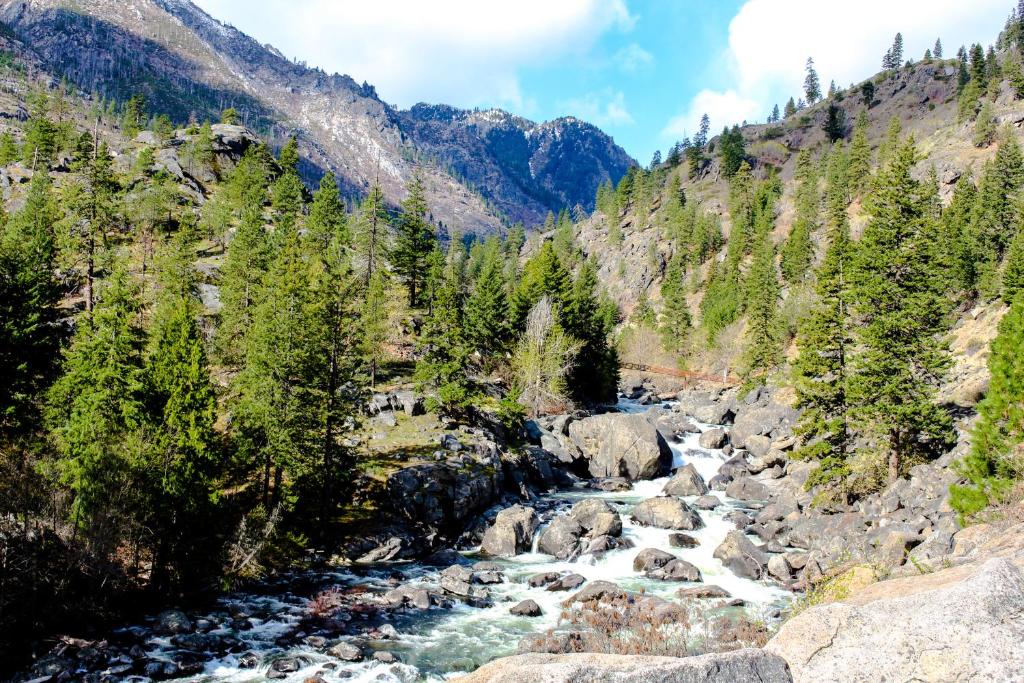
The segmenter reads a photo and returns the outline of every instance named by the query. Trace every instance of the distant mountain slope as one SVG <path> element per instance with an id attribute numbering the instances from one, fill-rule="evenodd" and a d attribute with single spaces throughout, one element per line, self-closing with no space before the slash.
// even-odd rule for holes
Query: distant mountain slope
<path id="1" fill-rule="evenodd" d="M 279 142 L 292 133 L 300 139 L 307 179 L 313 182 L 325 169 L 335 171 L 348 195 L 361 196 L 378 177 L 388 199 L 396 205 L 403 197 L 405 183 L 417 167 L 425 175 L 433 217 L 454 232 L 490 232 L 513 220 L 534 225 L 549 211 L 580 204 L 591 209 L 597 184 L 609 178 L 616 182 L 633 162 L 604 132 L 571 118 L 538 125 L 499 111 L 495 113 L 507 123 L 482 125 L 479 114 L 446 107 L 418 107 L 403 113 L 380 99 L 372 86 L 289 61 L 279 52 L 214 19 L 187 0 L 0 0 L 0 18 L 35 52 L 55 77 L 66 76 L 82 89 L 123 101 L 138 91 L 145 94 L 154 111 L 168 113 L 177 120 L 215 118 L 224 107 L 236 106 L 248 124 Z M 445 110 L 447 122 L 423 114 L 425 110 Z"/>

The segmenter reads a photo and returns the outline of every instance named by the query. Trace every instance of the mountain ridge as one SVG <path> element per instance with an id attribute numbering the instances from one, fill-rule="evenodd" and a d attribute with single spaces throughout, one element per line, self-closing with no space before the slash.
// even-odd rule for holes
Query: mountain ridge
<path id="1" fill-rule="evenodd" d="M 56 76 L 65 76 L 83 90 L 120 100 L 142 91 L 157 111 L 178 119 L 211 118 L 230 105 L 238 109 L 246 123 L 265 134 L 277 145 L 293 134 L 299 139 L 305 180 L 313 185 L 327 169 L 337 174 L 344 193 L 353 198 L 365 195 L 372 183 L 379 181 L 390 204 L 397 205 L 404 196 L 404 185 L 417 170 L 424 176 L 435 221 L 450 232 L 488 233 L 518 221 L 530 226 L 542 222 L 547 212 L 580 205 L 590 209 L 595 188 L 607 179 L 616 182 L 635 162 L 603 132 L 570 116 L 539 124 L 505 112 L 503 134 L 522 137 L 514 147 L 494 144 L 494 128 L 463 125 L 478 113 L 452 107 L 452 129 L 435 122 L 428 126 L 417 119 L 415 108 L 403 111 L 381 99 L 372 85 L 288 60 L 280 51 L 218 20 L 187 0 L 142 0 L 129 4 L 104 0 L 86 3 L 51 0 L 2 0 L 0 17 Z M 525 131 L 557 131 L 556 135 L 525 135 Z"/>

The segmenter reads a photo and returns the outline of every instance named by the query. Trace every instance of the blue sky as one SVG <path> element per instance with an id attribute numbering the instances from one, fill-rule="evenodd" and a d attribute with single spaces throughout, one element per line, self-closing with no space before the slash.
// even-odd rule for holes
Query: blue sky
<path id="1" fill-rule="evenodd" d="M 423 0 L 195 0 L 212 15 L 281 50 L 287 56 L 373 84 L 382 98 L 404 108 L 421 101 L 468 107 L 500 107 L 538 121 L 572 114 L 602 127 L 642 164 L 693 129 L 702 112 L 710 113 L 713 132 L 743 120 L 763 120 L 773 105 L 799 93 L 806 57 L 813 56 L 825 87 L 834 78 L 841 87 L 874 74 L 896 31 L 903 31 L 907 56 L 917 58 L 941 36 L 948 57 L 963 43 L 993 41 L 1014 3 L 1005 0 L 860 0 L 856 4 L 818 0 Z"/>

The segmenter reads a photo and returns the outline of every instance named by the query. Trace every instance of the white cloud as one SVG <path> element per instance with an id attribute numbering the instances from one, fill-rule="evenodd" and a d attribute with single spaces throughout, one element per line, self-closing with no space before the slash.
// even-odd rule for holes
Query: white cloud
<path id="1" fill-rule="evenodd" d="M 654 56 L 649 52 L 636 43 L 631 44 L 617 51 L 612 60 L 620 70 L 626 73 L 634 73 L 654 63 Z"/>
<path id="2" fill-rule="evenodd" d="M 624 93 L 607 88 L 599 92 L 591 92 L 579 98 L 570 99 L 560 104 L 559 108 L 579 118 L 599 126 L 619 126 L 633 124 L 634 120 L 626 106 Z"/>
<path id="3" fill-rule="evenodd" d="M 662 137 L 668 140 L 679 140 L 687 136 L 692 137 L 699 127 L 700 119 L 704 113 L 708 113 L 711 124 L 710 135 L 713 136 L 719 132 L 723 126 L 741 122 L 746 119 L 753 120 L 761 110 L 761 103 L 755 99 L 744 96 L 733 90 L 722 91 L 702 90 L 692 99 L 688 111 L 671 119 L 662 131 Z"/>
<path id="4" fill-rule="evenodd" d="M 726 65 L 726 78 L 720 91 L 701 91 L 682 114 L 672 120 L 665 128 L 662 135 L 670 140 L 684 124 L 689 132 L 705 105 L 711 117 L 713 134 L 724 125 L 757 118 L 762 120 L 775 102 L 781 106 L 787 98 L 801 96 L 806 57 L 813 57 L 824 90 L 833 78 L 840 87 L 865 79 L 879 71 L 882 57 L 898 31 L 903 33 L 906 57 L 920 59 L 938 36 L 942 39 L 946 57 L 951 57 L 960 45 L 978 41 L 992 41 L 1002 27 L 1012 3 L 1002 0 L 861 0 L 851 6 L 815 0 L 747 0 L 730 23 L 728 48 L 720 58 Z"/>
<path id="5" fill-rule="evenodd" d="M 498 102 L 517 107 L 525 106 L 517 72 L 523 67 L 546 64 L 588 50 L 605 31 L 615 28 L 628 32 L 635 22 L 623 0 L 520 0 L 516 2 L 482 2 L 478 0 L 275 0 L 196 0 L 206 11 L 279 48 L 282 52 L 328 70 L 342 72 L 375 85 L 383 98 L 404 107 L 422 101 L 468 106 Z"/>

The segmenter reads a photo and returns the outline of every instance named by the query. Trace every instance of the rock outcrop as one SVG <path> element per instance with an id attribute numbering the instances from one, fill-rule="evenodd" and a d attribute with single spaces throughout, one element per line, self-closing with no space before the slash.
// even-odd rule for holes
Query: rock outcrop
<path id="1" fill-rule="evenodd" d="M 652 479 L 664 473 L 671 463 L 672 453 L 665 439 L 655 426 L 643 414 L 621 414 L 617 413 L 589 417 L 569 424 L 568 435 L 586 462 L 588 472 L 595 477 L 625 477 L 631 480 Z"/>
<path id="2" fill-rule="evenodd" d="M 511 557 L 529 550 L 532 545 L 535 531 L 539 525 L 539 520 L 533 508 L 516 505 L 499 512 L 494 523 L 484 534 L 482 545 L 483 553 L 498 557 Z"/>
<path id="3" fill-rule="evenodd" d="M 982 564 L 972 564 L 928 574 L 891 580 L 872 585 L 839 602 L 810 608 L 788 621 L 766 647 L 767 651 L 783 657 L 790 665 L 795 683 L 816 683 L 823 681 L 1001 681 L 1021 680 L 1024 663 L 1024 586 L 1023 559 L 994 558 Z"/>
<path id="4" fill-rule="evenodd" d="M 599 654 L 527 654 L 499 659 L 484 666 L 469 675 L 455 679 L 460 683 L 615 683 L 763 683 L 788 683 L 793 680 L 783 659 L 760 650 L 748 649 L 727 653 L 682 658 Z"/>

